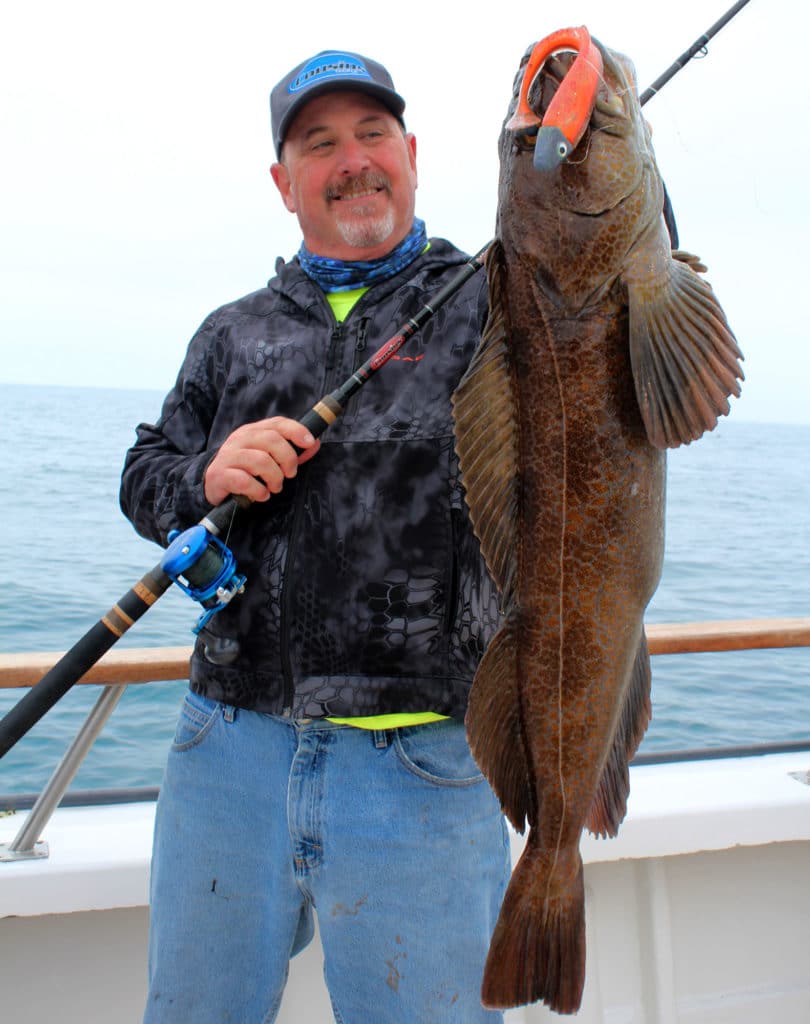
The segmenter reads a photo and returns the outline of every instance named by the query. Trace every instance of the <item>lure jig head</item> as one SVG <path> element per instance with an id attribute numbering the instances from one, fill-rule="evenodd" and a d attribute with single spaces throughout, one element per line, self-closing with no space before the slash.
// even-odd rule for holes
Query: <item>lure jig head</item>
<path id="1" fill-rule="evenodd" d="M 532 50 L 522 80 L 516 112 L 505 127 L 511 130 L 528 132 L 536 128 L 537 132 L 533 161 L 536 170 L 549 172 L 558 167 L 576 147 L 584 134 L 592 113 L 603 70 L 602 57 L 586 28 L 582 27 L 558 30 L 537 43 Z M 536 76 L 547 59 L 556 52 L 573 50 L 578 54 L 559 87 L 542 119 L 528 105 L 528 92 Z"/>

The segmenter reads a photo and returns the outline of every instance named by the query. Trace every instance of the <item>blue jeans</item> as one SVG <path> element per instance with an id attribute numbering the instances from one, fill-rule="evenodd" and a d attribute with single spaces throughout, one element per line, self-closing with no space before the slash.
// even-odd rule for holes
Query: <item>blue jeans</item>
<path id="1" fill-rule="evenodd" d="M 320 720 L 293 721 L 225 706 L 189 693 L 181 713 L 158 804 L 151 884 L 150 987 L 144 1024 L 269 1024 L 277 1018 L 290 960 L 313 937 L 313 907 L 318 914 L 328 988 L 336 1020 L 342 1024 L 498 1024 L 503 1015 L 481 1008 L 479 993 L 486 953 L 510 871 L 508 837 L 498 803 L 470 755 L 462 724 L 450 721 L 384 732 L 369 732 Z"/>

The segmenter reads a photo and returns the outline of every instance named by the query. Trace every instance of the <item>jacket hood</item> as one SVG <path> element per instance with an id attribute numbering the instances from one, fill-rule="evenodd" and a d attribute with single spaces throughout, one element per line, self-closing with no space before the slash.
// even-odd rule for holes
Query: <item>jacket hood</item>
<path id="1" fill-rule="evenodd" d="M 401 286 L 403 280 L 409 280 L 417 288 L 423 285 L 430 274 L 439 270 L 443 271 L 453 265 L 462 265 L 469 257 L 443 238 L 429 238 L 429 247 L 410 264 L 397 274 L 371 287 L 375 301 L 381 300 Z M 267 289 L 285 297 L 303 309 L 311 308 L 313 292 L 323 295 L 301 268 L 296 256 L 286 262 L 280 256 L 276 263 L 276 275 L 267 282 Z"/>

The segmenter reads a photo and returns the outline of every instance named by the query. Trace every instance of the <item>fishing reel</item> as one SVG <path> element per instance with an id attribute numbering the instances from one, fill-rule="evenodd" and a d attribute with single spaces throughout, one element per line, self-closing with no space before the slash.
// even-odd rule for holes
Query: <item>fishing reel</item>
<path id="1" fill-rule="evenodd" d="M 233 662 L 239 653 L 239 644 L 235 640 L 217 637 L 205 629 L 210 619 L 236 596 L 244 591 L 246 577 L 237 573 L 235 557 L 230 549 L 202 525 L 198 524 L 182 532 L 175 530 L 169 533 L 169 544 L 160 563 L 162 571 L 190 597 L 205 609 L 192 630 L 205 640 L 204 654 L 213 664 L 224 665 Z"/>

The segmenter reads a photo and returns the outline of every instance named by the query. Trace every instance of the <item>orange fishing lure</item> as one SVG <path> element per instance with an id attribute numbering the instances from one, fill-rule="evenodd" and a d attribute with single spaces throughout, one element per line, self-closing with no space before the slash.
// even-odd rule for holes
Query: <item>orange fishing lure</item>
<path id="1" fill-rule="evenodd" d="M 550 171 L 559 165 L 576 147 L 583 135 L 590 119 L 603 71 L 602 57 L 586 28 L 582 27 L 558 30 L 535 44 L 525 70 L 516 111 L 506 126 L 509 130 L 522 131 L 538 128 L 534 157 L 535 169 Z M 549 56 L 562 50 L 575 50 L 577 55 L 542 119 L 528 105 L 528 92 L 536 76 Z"/>

